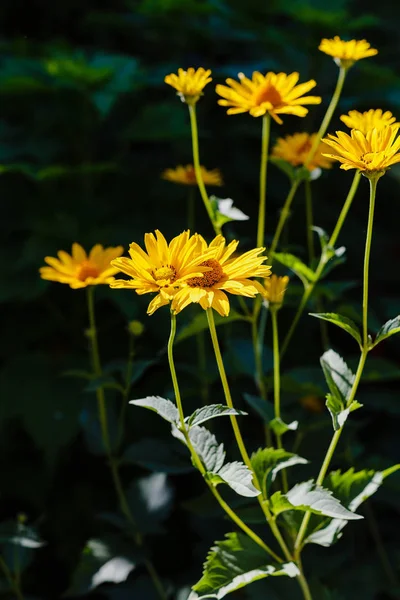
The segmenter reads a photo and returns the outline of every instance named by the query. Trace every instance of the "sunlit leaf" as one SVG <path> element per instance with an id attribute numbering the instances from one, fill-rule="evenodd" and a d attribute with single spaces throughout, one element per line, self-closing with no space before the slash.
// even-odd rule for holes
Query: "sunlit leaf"
<path id="1" fill-rule="evenodd" d="M 190 439 L 196 452 L 199 456 L 206 470 L 213 473 L 217 473 L 223 465 L 225 458 L 225 453 L 223 445 L 218 443 L 214 434 L 204 427 L 197 426 L 191 428 L 189 433 Z"/>
<path id="2" fill-rule="evenodd" d="M 273 259 L 278 261 L 278 262 L 291 269 L 302 281 L 305 286 L 306 286 L 311 282 L 315 281 L 315 275 L 314 271 L 307 266 L 301 259 L 292 254 L 286 253 L 273 253 Z"/>
<path id="3" fill-rule="evenodd" d="M 322 355 L 320 362 L 331 394 L 336 397 L 345 405 L 349 397 L 354 381 L 354 376 L 353 374 L 339 354 L 331 349 Z"/>
<path id="4" fill-rule="evenodd" d="M 195 410 L 193 414 L 185 419 L 189 428 L 198 425 L 216 417 L 234 415 L 247 415 L 244 411 L 237 410 L 221 404 L 211 404 L 213 405 L 208 405 Z"/>
<path id="5" fill-rule="evenodd" d="M 167 421 L 171 423 L 178 423 L 179 419 L 179 415 L 177 407 L 169 400 L 163 398 L 158 396 L 149 396 L 143 399 L 133 400 L 132 399 L 129 403 L 134 405 L 143 407 L 155 411 L 160 416 Z"/>
<path id="6" fill-rule="evenodd" d="M 230 463 L 226 463 L 217 473 L 212 473 L 211 481 L 215 484 L 223 482 L 227 484 L 241 496 L 250 497 L 258 496 L 261 492 L 253 484 L 253 475 L 246 465 L 238 461 Z"/>
<path id="7" fill-rule="evenodd" d="M 336 325 L 349 333 L 357 342 L 361 346 L 362 343 L 361 336 L 359 329 L 355 323 L 350 319 L 344 316 L 334 313 L 309 313 L 310 315 L 323 320 L 327 321 Z M 400 326 L 399 329 L 400 332 Z"/>
<path id="8" fill-rule="evenodd" d="M 298 426 L 298 421 L 294 421 L 290 423 L 285 423 L 282 419 L 277 417 L 272 420 L 269 424 L 272 430 L 278 435 L 282 435 L 287 432 L 289 431 L 293 431 L 297 430 Z"/>

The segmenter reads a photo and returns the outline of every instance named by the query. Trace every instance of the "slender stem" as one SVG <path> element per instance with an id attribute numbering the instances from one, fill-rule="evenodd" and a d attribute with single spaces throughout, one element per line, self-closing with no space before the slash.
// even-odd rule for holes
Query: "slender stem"
<path id="1" fill-rule="evenodd" d="M 143 546 L 143 541 L 142 536 L 137 529 L 137 525 L 131 511 L 124 492 L 116 461 L 113 455 L 109 432 L 105 396 L 103 388 L 99 387 L 96 391 L 99 417 L 103 443 L 108 459 L 115 489 L 119 502 L 121 510 L 133 528 L 133 536 L 135 541 L 138 546 Z M 96 377 L 100 377 L 102 373 L 99 351 L 95 316 L 94 297 L 95 286 L 89 286 L 87 289 L 87 297 L 89 321 L 89 334 L 91 350 L 91 356 L 93 368 L 93 372 Z M 161 599 L 166 600 L 167 596 L 157 573 L 153 565 L 147 557 L 144 561 L 154 585 Z"/>
<path id="2" fill-rule="evenodd" d="M 298 556 L 298 558 L 297 562 L 300 572 L 300 576 L 297 578 L 299 582 L 301 589 L 303 593 L 304 600 L 313 600 L 312 597 L 308 584 L 308 583 L 305 577 L 300 556 Z"/>
<path id="3" fill-rule="evenodd" d="M 227 405 L 231 408 L 234 408 L 220 349 L 218 340 L 212 308 L 207 308 L 207 314 L 208 322 L 215 355 Z M 292 557 L 266 502 L 264 501 L 262 496 L 258 494 L 257 498 L 268 523 L 287 560 L 291 561 Z M 243 460 L 246 465 L 252 473 L 254 481 L 260 490 L 262 489 L 253 468 L 242 437 L 236 417 L 232 414 L 230 418 L 238 447 Z"/>
<path id="4" fill-rule="evenodd" d="M 372 237 L 375 202 L 376 191 L 376 187 L 379 176 L 370 179 L 370 202 L 367 231 L 365 246 L 363 276 L 363 343 L 362 350 L 356 374 L 354 380 L 347 402 L 346 407 L 349 408 L 355 398 L 370 347 L 368 336 L 368 301 L 369 267 Z M 334 433 L 319 473 L 317 480 L 317 485 L 322 485 L 343 430 L 343 426 Z M 311 515 L 308 511 L 304 516 L 295 544 L 295 553 L 301 552 L 301 547 Z"/>
<path id="5" fill-rule="evenodd" d="M 221 233 L 220 228 L 215 224 L 212 210 L 210 202 L 202 177 L 200 165 L 199 152 L 198 133 L 196 113 L 196 109 L 195 104 L 188 104 L 191 128 L 192 146 L 194 169 L 198 187 L 205 207 L 210 220 L 215 232 L 217 235 Z"/>
<path id="6" fill-rule="evenodd" d="M 300 183 L 300 179 L 294 179 L 292 182 L 291 187 L 285 201 L 284 205 L 280 214 L 279 220 L 269 252 L 270 255 L 273 259 L 273 254 L 276 249 L 285 223 L 290 213 L 290 209 L 292 202 Z"/>
<path id="7" fill-rule="evenodd" d="M 117 435 L 118 442 L 118 446 L 121 444 L 124 432 L 124 428 L 126 412 L 131 385 L 131 381 L 133 372 L 134 356 L 135 356 L 134 349 L 134 336 L 131 334 L 129 334 L 129 339 L 128 360 L 126 369 L 124 389 L 122 396 L 122 403 L 119 417 L 118 426 L 118 437 Z"/>
<path id="8" fill-rule="evenodd" d="M 275 418 L 280 419 L 281 415 L 280 406 L 280 367 L 279 344 L 278 319 L 278 311 L 276 307 L 271 307 L 272 334 L 273 336 L 273 357 L 274 379 L 274 414 Z M 288 482 L 286 470 L 282 469 L 281 473 L 284 492 L 287 493 L 288 489 Z M 282 435 L 276 432 L 277 446 L 279 449 L 283 449 L 282 442 Z"/>
<path id="9" fill-rule="evenodd" d="M 292 336 L 297 326 L 299 320 L 315 287 L 319 280 L 325 266 L 327 262 L 326 257 L 322 254 L 319 264 L 315 273 L 315 279 L 306 286 L 299 306 L 283 343 L 281 350 L 281 359 L 286 351 Z M 328 247 L 334 247 L 344 223 L 358 187 L 361 175 L 358 170 L 354 176 L 353 181 L 333 232 L 328 243 Z"/>
<path id="10" fill-rule="evenodd" d="M 317 150 L 320 142 L 322 138 L 325 134 L 328 128 L 334 112 L 337 106 L 343 87 L 348 69 L 340 67 L 336 86 L 332 97 L 323 120 L 319 129 L 305 163 L 306 168 L 311 162 L 314 157 Z"/>
<path id="11" fill-rule="evenodd" d="M 2 556 L 0 556 L 0 567 L 4 574 L 15 596 L 19 600 L 24 600 L 23 595 L 18 583 L 14 578 L 8 566 Z"/>
<path id="12" fill-rule="evenodd" d="M 260 194 L 259 201 L 259 209 L 257 231 L 257 247 L 264 246 L 265 221 L 266 219 L 266 196 L 267 174 L 268 152 L 270 132 L 270 116 L 268 112 L 263 116 L 262 125 L 262 133 L 261 156 L 260 171 L 259 190 Z"/>
<path id="13" fill-rule="evenodd" d="M 217 490 L 208 479 L 206 470 L 201 461 L 192 443 L 186 426 L 181 396 L 175 366 L 173 354 L 173 346 L 176 333 L 176 315 L 171 310 L 171 327 L 167 350 L 169 366 L 179 415 L 180 425 L 180 429 L 183 434 L 192 458 L 193 463 L 200 472 L 205 480 L 210 490 L 219 503 L 221 507 L 236 524 L 258 545 L 262 548 L 276 560 L 281 563 L 284 561 L 270 548 L 264 542 L 255 532 L 248 527 L 223 499 Z"/>
<path id="14" fill-rule="evenodd" d="M 267 402 L 267 391 L 264 379 L 263 366 L 263 344 L 265 333 L 267 314 L 267 310 L 265 309 L 261 312 L 260 324 L 258 325 L 257 315 L 254 315 L 251 321 L 253 350 L 255 362 L 256 376 L 256 383 L 262 399 Z M 265 422 L 264 430 L 265 434 L 266 444 L 268 447 L 272 446 L 271 430 L 268 424 Z"/>
<path id="15" fill-rule="evenodd" d="M 312 228 L 314 223 L 313 216 L 313 207 L 312 198 L 311 183 L 309 180 L 305 180 L 305 194 L 306 216 L 307 243 L 308 250 L 309 264 L 311 265 L 315 258 L 314 235 Z"/>

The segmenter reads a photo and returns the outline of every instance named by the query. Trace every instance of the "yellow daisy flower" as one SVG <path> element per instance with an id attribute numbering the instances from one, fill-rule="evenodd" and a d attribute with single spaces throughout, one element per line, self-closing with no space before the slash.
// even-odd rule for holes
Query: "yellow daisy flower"
<path id="1" fill-rule="evenodd" d="M 283 302 L 285 293 L 289 282 L 289 276 L 278 276 L 274 274 L 267 278 L 264 282 L 265 290 L 263 295 L 268 304 L 276 307 L 274 308 L 280 308 Z"/>
<path id="2" fill-rule="evenodd" d="M 369 43 L 365 40 L 358 40 L 344 41 L 338 36 L 336 36 L 332 39 L 322 39 L 319 48 L 323 52 L 333 57 L 337 65 L 346 68 L 350 67 L 357 61 L 361 59 L 370 57 L 378 54 L 378 50 L 371 47 Z"/>
<path id="3" fill-rule="evenodd" d="M 341 168 L 345 170 L 354 169 L 358 169 L 366 175 L 371 175 L 379 173 L 383 174 L 391 165 L 400 162 L 400 137 L 396 137 L 398 130 L 397 126 L 388 126 L 382 129 L 374 129 L 369 131 L 365 134 L 358 130 L 353 129 L 349 135 L 340 131 L 336 132 L 337 137 L 330 134 L 323 141 L 335 150 L 338 154 L 325 154 L 330 158 L 337 160 L 342 163 Z"/>
<path id="4" fill-rule="evenodd" d="M 380 109 L 371 109 L 362 113 L 355 110 L 349 111 L 348 115 L 342 115 L 340 118 L 345 125 L 351 129 L 356 129 L 365 134 L 370 130 L 375 128 L 380 129 L 390 125 L 400 127 L 400 123 L 396 122 L 396 119 L 389 110 L 384 112 Z"/>
<path id="5" fill-rule="evenodd" d="M 110 284 L 112 288 L 121 288 L 134 290 L 140 295 L 156 291 L 157 295 L 149 304 L 147 313 L 152 314 L 160 307 L 169 303 L 174 295 L 181 286 L 193 278 L 201 278 L 204 272 L 210 271 L 207 265 L 202 264 L 215 253 L 207 250 L 198 235 L 190 236 L 190 232 L 186 231 L 176 237 L 168 244 L 165 238 L 160 231 L 156 230 L 155 235 L 151 233 L 145 235 L 144 239 L 146 252 L 136 243 L 130 244 L 129 252 L 130 258 L 124 257 L 116 259 L 111 263 L 116 269 L 129 276 L 128 280 L 117 279 Z"/>
<path id="6" fill-rule="evenodd" d="M 166 169 L 161 176 L 162 178 L 175 183 L 186 185 L 193 185 L 197 186 L 197 181 L 194 166 L 190 164 L 183 166 L 179 165 L 174 169 Z M 222 186 L 223 184 L 222 175 L 218 169 L 208 170 L 202 166 L 200 167 L 202 179 L 204 184 L 210 186 Z"/>
<path id="7" fill-rule="evenodd" d="M 190 67 L 187 71 L 181 68 L 178 69 L 178 74 L 171 73 L 164 78 L 165 83 L 171 86 L 177 90 L 177 94 L 184 103 L 193 104 L 197 102 L 202 94 L 204 87 L 211 81 L 212 81 L 210 69 L 206 70 L 202 67 L 196 70 L 194 68 Z"/>
<path id="8" fill-rule="evenodd" d="M 282 124 L 282 119 L 277 115 L 284 114 L 290 114 L 303 117 L 309 112 L 302 104 L 320 104 L 322 99 L 318 96 L 302 96 L 316 86 L 316 82 L 312 80 L 296 86 L 299 79 L 299 73 L 295 72 L 289 75 L 282 73 L 276 74 L 270 71 L 265 76 L 259 72 L 254 72 L 250 81 L 243 73 L 239 73 L 239 82 L 230 78 L 226 80 L 227 86 L 218 84 L 215 91 L 224 99 L 217 100 L 220 105 L 230 107 L 226 114 L 235 114 L 248 112 L 255 118 L 269 113 L 277 123 Z"/>
<path id="9" fill-rule="evenodd" d="M 310 151 L 317 134 L 300 133 L 296 133 L 282 138 L 278 138 L 275 145 L 272 149 L 271 154 L 272 158 L 278 158 L 286 161 L 295 167 L 305 165 Z M 307 164 L 307 170 L 312 171 L 318 168 L 329 169 L 332 167 L 332 160 L 322 155 L 323 151 L 328 151 L 328 147 L 321 141 L 311 163 Z"/>
<path id="10" fill-rule="evenodd" d="M 110 284 L 114 279 L 113 275 L 117 273 L 118 269 L 110 265 L 110 261 L 123 254 L 123 246 L 105 248 L 101 245 L 97 244 L 93 247 L 88 256 L 80 244 L 74 243 L 72 246 L 72 253 L 71 255 L 61 249 L 58 253 L 58 258 L 52 257 L 45 257 L 45 261 L 49 266 L 41 267 L 39 271 L 42 279 L 68 284 L 73 289 L 83 288 L 91 285 L 106 284 Z"/>
<path id="11" fill-rule="evenodd" d="M 202 262 L 202 266 L 209 267 L 209 271 L 204 273 L 202 277 L 193 277 L 186 280 L 186 285 L 179 290 L 173 298 L 171 307 L 177 314 L 191 303 L 199 303 L 203 309 L 213 308 L 222 316 L 228 316 L 230 309 L 229 300 L 225 292 L 250 297 L 254 297 L 264 289 L 259 282 L 250 280 L 254 277 L 268 277 L 270 273 L 270 267 L 263 264 L 268 257 L 261 255 L 265 248 L 256 248 L 237 257 L 231 257 L 237 248 L 239 242 L 233 241 L 226 245 L 226 239 L 221 235 L 217 235 L 208 247 L 205 240 L 200 236 L 202 252 L 213 251 L 212 257 Z"/>

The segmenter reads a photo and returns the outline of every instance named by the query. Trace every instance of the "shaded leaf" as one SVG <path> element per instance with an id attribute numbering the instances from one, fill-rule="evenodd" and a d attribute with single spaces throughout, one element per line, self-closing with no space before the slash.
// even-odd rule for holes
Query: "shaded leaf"
<path id="1" fill-rule="evenodd" d="M 286 253 L 273 253 L 273 259 L 278 261 L 278 262 L 291 269 L 302 281 L 305 287 L 309 282 L 315 281 L 315 275 L 314 271 L 307 266 L 301 259 L 292 254 Z"/>
<path id="2" fill-rule="evenodd" d="M 400 314 L 396 317 L 386 322 L 377 333 L 373 346 L 375 346 L 382 341 L 400 332 Z"/>
<path id="3" fill-rule="evenodd" d="M 255 412 L 263 419 L 265 423 L 269 423 L 274 417 L 274 408 L 272 403 L 265 400 L 260 397 L 244 393 L 243 396 L 244 399 Z"/>
<path id="4" fill-rule="evenodd" d="M 332 323 L 336 325 L 349 333 L 357 342 L 361 347 L 362 343 L 361 336 L 359 329 L 356 324 L 352 320 L 347 317 L 334 313 L 309 313 L 310 315 L 315 317 Z"/>
<path id="5" fill-rule="evenodd" d="M 126 495 L 134 520 L 138 525 L 140 533 L 162 533 L 163 531 L 161 524 L 169 515 L 173 507 L 173 501 L 174 491 L 165 473 L 154 473 L 145 477 L 135 480 L 128 489 Z"/>
<path id="6" fill-rule="evenodd" d="M 268 448 L 261 448 L 251 455 L 251 463 L 256 475 L 264 496 L 267 497 L 269 493 L 271 485 L 275 479 L 278 472 L 282 469 L 299 464 L 307 464 L 307 460 L 295 454 L 286 451 L 282 449 Z"/>
<path id="7" fill-rule="evenodd" d="M 237 410 L 221 404 L 214 404 L 212 405 L 208 405 L 195 410 L 193 414 L 185 419 L 187 423 L 188 427 L 196 426 L 211 419 L 221 416 L 238 415 L 247 415 L 244 411 Z"/>
<path id="8" fill-rule="evenodd" d="M 138 406 L 144 407 L 154 411 L 160 416 L 167 421 L 171 423 L 175 424 L 179 422 L 179 415 L 177 407 L 169 400 L 163 398 L 158 396 L 149 396 L 143 399 L 132 400 L 128 403 Z"/>
<path id="9" fill-rule="evenodd" d="M 293 563 L 289 563 L 277 566 L 268 564 L 269 558 L 268 554 L 264 551 L 248 537 L 241 533 L 229 533 L 224 541 L 216 542 L 215 546 L 211 548 L 204 566 L 203 575 L 199 582 L 193 586 L 193 591 L 190 595 L 188 600 L 199 600 L 203 598 L 214 598 L 218 600 L 223 598 L 228 594 L 253 582 L 271 575 L 284 575 L 292 577 L 298 576 L 298 569 Z"/>

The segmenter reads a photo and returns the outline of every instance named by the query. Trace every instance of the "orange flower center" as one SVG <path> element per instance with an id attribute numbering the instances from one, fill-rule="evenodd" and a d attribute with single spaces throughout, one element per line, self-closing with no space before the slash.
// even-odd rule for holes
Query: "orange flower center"
<path id="1" fill-rule="evenodd" d="M 194 168 L 192 167 L 191 167 L 186 170 L 186 174 L 187 180 L 191 183 L 195 183 L 197 182 Z"/>
<path id="2" fill-rule="evenodd" d="M 88 260 L 81 263 L 78 269 L 77 278 L 81 281 L 86 281 L 89 277 L 93 278 L 97 278 L 99 276 L 100 272 L 99 268 L 94 264 Z"/>
<path id="3" fill-rule="evenodd" d="M 175 281 L 176 277 L 176 270 L 172 265 L 167 265 L 156 269 L 153 272 L 154 279 L 155 279 L 160 287 L 163 287 L 171 284 Z"/>
<path id="4" fill-rule="evenodd" d="M 267 102 L 273 105 L 274 107 L 283 105 L 282 97 L 275 87 L 268 83 L 262 87 L 258 92 L 255 97 L 255 104 L 260 105 Z"/>
<path id="5" fill-rule="evenodd" d="M 210 267 L 212 269 L 210 271 L 204 272 L 202 277 L 195 277 L 187 280 L 187 282 L 190 287 L 194 287 L 209 288 L 220 281 L 224 274 L 222 268 L 220 264 L 216 259 L 210 259 L 202 262 L 200 266 Z"/>

